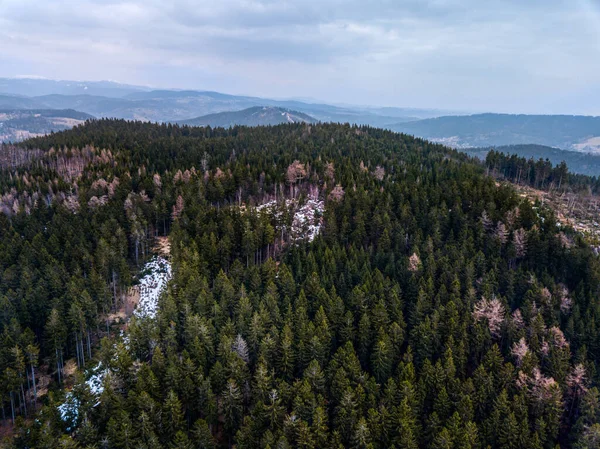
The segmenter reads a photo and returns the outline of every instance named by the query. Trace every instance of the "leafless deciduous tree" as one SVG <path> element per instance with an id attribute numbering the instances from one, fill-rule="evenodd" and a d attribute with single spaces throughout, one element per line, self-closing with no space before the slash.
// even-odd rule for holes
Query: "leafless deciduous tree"
<path id="1" fill-rule="evenodd" d="M 559 285 L 559 291 L 560 309 L 562 313 L 567 314 L 569 313 L 572 307 L 572 300 L 569 293 L 568 289 L 563 285 Z"/>
<path id="2" fill-rule="evenodd" d="M 330 162 L 326 164 L 325 175 L 326 178 L 333 181 L 335 176 L 335 170 L 333 162 Z"/>
<path id="3" fill-rule="evenodd" d="M 496 228 L 494 235 L 500 242 L 502 244 L 506 244 L 506 243 L 508 239 L 508 230 L 505 224 L 499 221 Z"/>
<path id="4" fill-rule="evenodd" d="M 160 192 L 160 190 L 162 186 L 162 182 L 160 174 L 156 173 L 153 176 L 153 183 L 156 189 Z"/>
<path id="5" fill-rule="evenodd" d="M 588 390 L 587 385 L 587 380 L 585 368 L 581 363 L 575 366 L 568 375 L 566 379 L 566 383 L 569 389 L 569 393 L 574 397 L 578 397 L 584 394 Z"/>
<path id="6" fill-rule="evenodd" d="M 171 216 L 173 220 L 175 220 L 179 219 L 184 209 L 184 201 L 181 195 L 180 194 L 177 198 L 176 203 L 173 207 Z"/>
<path id="7" fill-rule="evenodd" d="M 249 354 L 248 346 L 246 342 L 242 336 L 238 334 L 232 345 L 232 350 L 246 363 L 248 363 L 250 359 Z"/>
<path id="8" fill-rule="evenodd" d="M 377 180 L 381 181 L 384 179 L 385 175 L 385 170 L 383 167 L 379 166 L 377 166 L 374 172 L 374 176 Z"/>
<path id="9" fill-rule="evenodd" d="M 544 404 L 548 404 L 553 402 L 558 405 L 561 401 L 561 395 L 558 383 L 551 377 L 547 377 L 543 375 L 538 367 L 534 367 L 530 376 L 520 370 L 517 385 L 521 388 L 526 389 L 532 399 L 536 402 Z"/>
<path id="10" fill-rule="evenodd" d="M 343 200 L 345 193 L 341 185 L 337 184 L 332 190 L 329 195 L 329 200 L 331 201 L 338 202 L 342 200 Z"/>
<path id="11" fill-rule="evenodd" d="M 513 241 L 515 248 L 517 258 L 521 259 L 525 257 L 527 252 L 527 240 L 526 231 L 522 228 L 521 228 L 514 232 Z"/>
<path id="12" fill-rule="evenodd" d="M 304 164 L 300 163 L 297 159 L 291 164 L 289 165 L 286 171 L 286 180 L 290 187 L 291 192 L 294 197 L 294 186 L 302 181 L 307 175 L 307 171 Z"/>
<path id="13" fill-rule="evenodd" d="M 79 211 L 80 205 L 77 195 L 71 194 L 73 195 L 68 195 L 65 199 L 64 204 L 67 209 L 72 213 L 76 213 Z"/>
<path id="14" fill-rule="evenodd" d="M 496 298 L 489 300 L 483 296 L 480 301 L 475 306 L 473 313 L 473 318 L 477 321 L 487 320 L 490 333 L 495 337 L 499 337 L 501 333 L 501 329 L 505 318 L 505 309 L 502 303 Z"/>
<path id="15" fill-rule="evenodd" d="M 215 173 L 214 177 L 217 179 L 220 179 L 224 177 L 225 175 L 225 174 L 218 166 L 216 170 L 215 169 Z"/>
<path id="16" fill-rule="evenodd" d="M 517 329 L 521 329 L 525 326 L 521 311 L 520 309 L 515 309 L 512 314 L 512 320 L 514 325 Z"/>
<path id="17" fill-rule="evenodd" d="M 521 365 L 524 358 L 527 354 L 529 352 L 529 348 L 524 337 L 522 337 L 518 342 L 513 344 L 511 351 L 512 354 L 515 358 L 519 367 Z"/>
<path id="18" fill-rule="evenodd" d="M 414 272 L 418 271 L 420 269 L 421 263 L 420 257 L 415 253 L 413 253 L 409 258 L 408 269 L 409 271 Z"/>

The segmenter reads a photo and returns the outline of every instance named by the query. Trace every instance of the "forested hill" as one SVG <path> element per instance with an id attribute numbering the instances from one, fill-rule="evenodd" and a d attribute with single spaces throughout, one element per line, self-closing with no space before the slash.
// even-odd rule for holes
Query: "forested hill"
<path id="1" fill-rule="evenodd" d="M 181 124 L 196 126 L 229 127 L 237 125 L 252 126 L 259 126 L 274 125 L 288 123 L 315 123 L 317 120 L 307 114 L 278 107 L 264 107 L 258 106 L 238 111 L 230 111 L 211 114 L 179 122 Z"/>
<path id="2" fill-rule="evenodd" d="M 600 437 L 600 399 L 597 387 L 600 352 L 600 261 L 578 235 L 557 225 L 553 212 L 518 196 L 511 187 L 497 185 L 480 164 L 446 147 L 383 130 L 332 124 L 294 124 L 254 128 L 209 129 L 100 119 L 64 132 L 1 148 L 0 205 L 0 388 L 5 430 L 13 447 L 208 448 L 516 448 L 593 447 Z M 172 275 L 153 315 L 127 314 L 132 284 L 140 281 L 142 294 L 159 281 L 147 281 L 155 240 L 168 234 Z M 164 268 L 160 282 L 169 280 Z"/>
<path id="3" fill-rule="evenodd" d="M 552 164 L 557 165 L 565 162 L 570 172 L 591 176 L 600 177 L 600 155 L 574 151 L 568 151 L 541 145 L 512 145 L 495 147 L 464 149 L 466 153 L 484 160 L 490 151 L 500 152 L 509 155 L 514 155 L 521 158 L 530 159 L 534 161 L 543 160 L 549 160 Z"/>
<path id="4" fill-rule="evenodd" d="M 4 109 L 0 108 L 0 142 L 17 141 L 36 136 L 52 132 L 65 130 L 82 123 L 86 120 L 93 119 L 91 115 L 70 109 L 65 110 L 43 109 Z"/>
<path id="5" fill-rule="evenodd" d="M 588 116 L 558 115 L 531 115 L 499 114 L 488 113 L 462 116 L 451 116 L 432 118 L 389 126 L 394 130 L 437 141 L 459 148 L 482 147 L 531 144 L 543 145 L 565 149 L 592 152 L 598 152 L 598 136 L 600 136 L 600 117 Z"/>

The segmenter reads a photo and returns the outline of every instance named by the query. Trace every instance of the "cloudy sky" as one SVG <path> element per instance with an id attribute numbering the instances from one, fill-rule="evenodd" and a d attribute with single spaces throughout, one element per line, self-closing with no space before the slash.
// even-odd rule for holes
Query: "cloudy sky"
<path id="1" fill-rule="evenodd" d="M 339 103 L 415 107 L 430 107 L 476 111 L 600 114 L 600 0 L 288 0 L 128 0 L 0 0 L 0 77 L 34 75 L 57 79 L 109 80 L 160 87 L 204 89 L 230 93 L 282 98 L 301 97 Z"/>

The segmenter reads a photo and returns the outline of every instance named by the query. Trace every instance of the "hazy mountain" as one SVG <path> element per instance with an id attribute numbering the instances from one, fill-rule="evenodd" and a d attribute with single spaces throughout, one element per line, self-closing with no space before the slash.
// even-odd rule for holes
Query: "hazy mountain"
<path id="1" fill-rule="evenodd" d="M 318 121 L 307 114 L 278 107 L 253 107 L 239 111 L 215 113 L 180 122 L 182 124 L 197 126 L 228 127 L 237 125 L 256 126 L 275 125 L 285 123 L 298 123 L 302 122 L 313 123 Z"/>
<path id="2" fill-rule="evenodd" d="M 0 142 L 13 142 L 32 137 L 43 135 L 55 131 L 60 131 L 72 128 L 74 126 L 94 117 L 88 114 L 70 109 L 66 110 L 38 110 L 34 109 L 24 110 L 20 110 L 0 109 Z"/>
<path id="3" fill-rule="evenodd" d="M 111 117 L 162 122 L 174 122 L 220 112 L 237 111 L 257 106 L 269 106 L 285 108 L 307 114 L 320 121 L 344 122 L 382 127 L 395 123 L 442 115 L 442 111 L 423 109 L 381 108 L 357 106 L 337 106 L 308 101 L 288 100 L 277 100 L 246 96 L 232 95 L 209 91 L 181 90 L 153 90 L 140 86 L 132 86 L 109 82 L 92 82 L 58 81 L 39 79 L 0 79 L 0 107 L 16 109 L 28 108 L 35 109 L 74 109 L 88 113 L 98 117 Z"/>
<path id="4" fill-rule="evenodd" d="M 493 114 L 490 113 L 466 116 L 448 116 L 396 124 L 389 128 L 395 130 L 425 138 L 457 148 L 480 147 L 522 144 L 536 144 L 550 146 L 570 150 L 589 152 L 600 152 L 600 117 L 561 115 L 525 115 Z"/>
<path id="5" fill-rule="evenodd" d="M 481 148 L 466 149 L 465 152 L 470 155 L 475 156 L 483 160 L 486 158 L 488 152 L 492 149 L 506 154 L 514 154 L 520 157 L 536 160 L 543 159 L 547 159 L 551 161 L 553 165 L 557 165 L 564 161 L 572 172 L 592 176 L 600 176 L 600 155 L 581 152 L 563 150 L 556 148 L 540 145 L 530 144 L 528 145 L 515 145 Z"/>
<path id="6" fill-rule="evenodd" d="M 15 95 L 38 96 L 51 94 L 72 95 L 84 94 L 93 95 L 98 95 L 110 97 L 121 97 L 139 91 L 150 90 L 148 87 L 128 85 L 110 81 L 79 81 L 55 80 L 40 78 L 24 78 L 0 78 L 0 92 Z"/>
<path id="7" fill-rule="evenodd" d="M 11 95 L 0 94 L 0 109 L 33 109 L 39 107 L 40 102 L 34 99 L 26 97 Z"/>
<path id="8" fill-rule="evenodd" d="M 414 120 L 415 117 L 386 116 L 365 110 L 351 109 L 322 104 L 311 104 L 294 101 L 282 101 L 209 92 L 189 91 L 162 91 L 140 92 L 117 98 L 93 95 L 70 95 L 54 94 L 32 97 L 27 97 L 0 95 L 0 105 L 7 108 L 36 108 L 76 109 L 100 117 L 111 117 L 158 122 L 175 122 L 215 113 L 237 111 L 254 107 L 270 106 L 293 110 L 309 115 L 320 121 L 363 124 L 380 127 L 399 122 Z"/>

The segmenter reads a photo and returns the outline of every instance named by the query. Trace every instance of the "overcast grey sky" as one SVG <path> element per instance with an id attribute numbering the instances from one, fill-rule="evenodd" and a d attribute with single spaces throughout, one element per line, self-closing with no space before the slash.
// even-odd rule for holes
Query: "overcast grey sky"
<path id="1" fill-rule="evenodd" d="M 414 107 L 432 107 L 479 111 L 600 114 L 600 0 L 302 0 L 222 0 L 202 1 L 180 0 L 0 0 L 0 76 L 34 75 L 57 79 L 108 80 L 162 87 L 202 89 L 269 97 L 310 97 L 329 102 Z"/>

